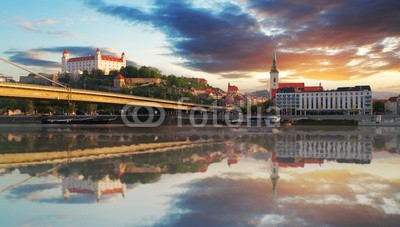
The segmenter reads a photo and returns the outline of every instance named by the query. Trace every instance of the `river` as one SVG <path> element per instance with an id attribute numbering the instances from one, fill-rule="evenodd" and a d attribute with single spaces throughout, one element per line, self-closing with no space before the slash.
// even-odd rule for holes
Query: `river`
<path id="1" fill-rule="evenodd" d="M 94 126 L 16 124 L 0 126 L 0 226 L 302 226 L 309 225 L 313 226 L 374 225 L 397 226 L 400 220 L 400 127 L 328 127 L 250 128 L 206 127 L 202 128 L 165 126 L 156 128 L 130 128 L 119 125 Z"/>

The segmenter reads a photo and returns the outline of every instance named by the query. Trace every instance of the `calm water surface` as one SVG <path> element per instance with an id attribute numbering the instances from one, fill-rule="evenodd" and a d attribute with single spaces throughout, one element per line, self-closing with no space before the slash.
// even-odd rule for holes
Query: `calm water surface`
<path id="1" fill-rule="evenodd" d="M 117 126 L 102 126 L 0 125 L 0 226 L 296 226 L 309 225 L 316 226 L 371 225 L 398 226 L 400 219 L 400 128 L 338 127 L 299 127 L 272 129 L 268 128 L 185 128 L 164 127 L 153 129 L 134 129 Z M 128 151 L 107 156 L 106 152 L 139 148 L 134 154 Z"/>

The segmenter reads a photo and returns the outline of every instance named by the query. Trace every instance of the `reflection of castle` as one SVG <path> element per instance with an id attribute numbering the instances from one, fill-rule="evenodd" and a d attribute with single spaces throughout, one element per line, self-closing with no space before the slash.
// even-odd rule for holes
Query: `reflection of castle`
<path id="1" fill-rule="evenodd" d="M 126 185 L 119 180 L 111 180 L 107 174 L 103 179 L 99 180 L 92 180 L 90 176 L 87 180 L 81 174 L 77 177 L 67 177 L 62 180 L 62 193 L 66 201 L 68 201 L 69 195 L 70 193 L 87 194 L 94 194 L 98 203 L 102 195 L 112 194 L 116 194 L 120 193 L 124 198 L 126 190 Z"/>

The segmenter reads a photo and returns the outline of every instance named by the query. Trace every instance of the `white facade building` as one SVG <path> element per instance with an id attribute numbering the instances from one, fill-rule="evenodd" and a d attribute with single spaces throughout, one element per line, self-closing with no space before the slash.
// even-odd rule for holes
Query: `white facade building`
<path id="1" fill-rule="evenodd" d="M 339 88 L 336 90 L 331 91 L 295 92 L 295 90 L 290 88 L 278 89 L 276 96 L 276 102 L 277 106 L 280 110 L 281 114 L 286 115 L 297 115 L 320 114 L 347 114 L 351 113 L 366 114 L 372 114 L 372 92 L 369 86 L 357 86 L 355 87 Z"/>
<path id="2" fill-rule="evenodd" d="M 93 56 L 78 57 L 74 58 L 70 58 L 68 50 L 65 49 L 62 56 L 61 61 L 62 68 L 60 72 L 65 73 L 81 74 L 85 70 L 90 71 L 94 69 L 99 69 L 104 71 L 107 76 L 111 70 L 119 70 L 123 67 L 126 67 L 126 57 L 124 52 L 122 53 L 121 58 L 112 57 L 108 56 L 102 56 L 99 49 L 96 50 L 96 54 Z"/>

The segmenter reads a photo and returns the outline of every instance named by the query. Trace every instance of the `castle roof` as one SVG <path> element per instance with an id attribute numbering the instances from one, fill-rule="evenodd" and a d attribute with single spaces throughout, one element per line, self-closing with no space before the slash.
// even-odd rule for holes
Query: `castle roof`
<path id="1" fill-rule="evenodd" d="M 124 77 L 120 74 L 119 74 L 113 79 L 124 79 Z"/>

